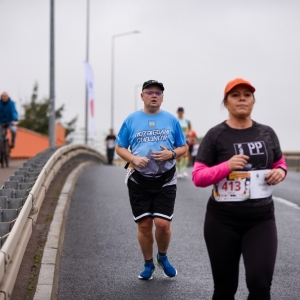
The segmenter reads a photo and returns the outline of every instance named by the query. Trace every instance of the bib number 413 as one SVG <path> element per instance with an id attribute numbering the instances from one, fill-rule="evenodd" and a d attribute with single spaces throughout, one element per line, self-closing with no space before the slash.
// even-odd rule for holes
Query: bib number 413
<path id="1" fill-rule="evenodd" d="M 237 192 L 241 190 L 241 182 L 236 180 L 234 181 L 225 181 L 221 187 L 221 189 L 227 192 L 227 191 L 229 192 L 233 192 L 233 191 Z"/>

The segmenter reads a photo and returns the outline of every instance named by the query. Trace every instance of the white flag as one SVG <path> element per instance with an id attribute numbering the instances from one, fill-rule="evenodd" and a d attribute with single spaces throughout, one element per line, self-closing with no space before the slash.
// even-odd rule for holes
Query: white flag
<path id="1" fill-rule="evenodd" d="M 88 62 L 84 62 L 86 78 L 87 89 L 88 95 L 88 130 L 89 134 L 88 136 L 92 139 L 94 139 L 95 130 L 94 115 L 94 84 L 92 68 Z"/>

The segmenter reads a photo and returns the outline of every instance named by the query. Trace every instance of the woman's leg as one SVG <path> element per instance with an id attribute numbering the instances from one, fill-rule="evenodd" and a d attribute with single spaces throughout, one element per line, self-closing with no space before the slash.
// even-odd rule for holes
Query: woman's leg
<path id="1" fill-rule="evenodd" d="M 274 215 L 268 218 L 268 219 L 261 222 L 257 225 L 252 227 L 244 236 L 242 243 L 242 249 L 246 272 L 246 280 L 249 291 L 249 295 L 248 300 L 267 300 L 271 299 L 270 293 L 277 251 L 277 233 Z"/>
<path id="2" fill-rule="evenodd" d="M 234 300 L 234 296 L 237 290 L 239 274 L 239 265 L 241 253 L 241 236 L 235 228 L 235 223 L 228 218 L 225 222 L 219 219 L 213 212 L 207 211 L 204 228 L 204 234 L 211 265 L 214 284 L 214 289 L 213 300 Z"/>

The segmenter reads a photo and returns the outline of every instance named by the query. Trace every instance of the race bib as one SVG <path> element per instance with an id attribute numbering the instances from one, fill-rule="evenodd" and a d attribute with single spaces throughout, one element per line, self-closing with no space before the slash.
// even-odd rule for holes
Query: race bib
<path id="1" fill-rule="evenodd" d="M 127 185 L 128 180 L 130 176 L 131 176 L 134 171 L 135 173 L 135 170 L 131 164 L 129 164 L 127 170 L 126 168 L 127 172 L 125 178 L 125 184 Z"/>
<path id="2" fill-rule="evenodd" d="M 266 174 L 267 174 L 272 170 L 268 169 L 263 170 L 251 171 L 251 186 L 250 193 L 251 199 L 265 198 L 271 196 L 273 192 L 274 186 L 275 185 L 268 185 L 265 179 Z"/>
<path id="3" fill-rule="evenodd" d="M 261 170 L 257 171 L 251 171 L 247 172 L 243 171 L 235 171 L 231 173 L 225 178 L 218 183 L 219 184 L 214 185 L 213 194 L 216 201 L 225 202 L 233 202 L 244 201 L 248 199 L 252 199 L 265 198 L 271 196 L 273 190 L 273 186 L 268 185 L 265 180 L 265 175 L 271 171 L 269 170 Z"/>

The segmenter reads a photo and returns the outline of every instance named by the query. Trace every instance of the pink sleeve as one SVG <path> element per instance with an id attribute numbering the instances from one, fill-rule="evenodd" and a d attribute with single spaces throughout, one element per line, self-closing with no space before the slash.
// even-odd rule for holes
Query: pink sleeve
<path id="1" fill-rule="evenodd" d="M 192 179 L 195 185 L 199 187 L 206 187 L 210 185 L 218 183 L 219 181 L 223 179 L 230 174 L 230 170 L 228 166 L 228 162 L 226 161 L 218 165 L 210 167 L 206 166 L 206 165 L 199 162 L 195 162 L 194 167 L 192 173 Z"/>
<path id="2" fill-rule="evenodd" d="M 272 169 L 281 168 L 286 172 L 287 175 L 287 167 L 286 162 L 283 154 L 279 161 L 273 163 L 272 165 Z"/>

